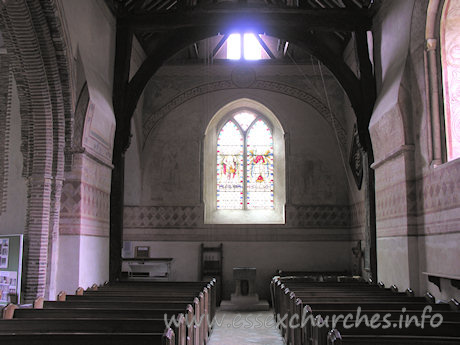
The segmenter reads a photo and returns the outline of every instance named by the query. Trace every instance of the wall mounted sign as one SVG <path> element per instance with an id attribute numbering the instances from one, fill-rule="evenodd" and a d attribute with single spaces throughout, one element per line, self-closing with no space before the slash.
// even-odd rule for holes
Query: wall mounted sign
<path id="1" fill-rule="evenodd" d="M 8 266 L 9 245 L 9 239 L 7 238 L 0 238 L 0 268 L 7 268 Z"/>
<path id="2" fill-rule="evenodd" d="M 23 235 L 0 235 L 0 306 L 10 303 L 20 303 L 21 291 L 21 276 L 23 247 Z"/>

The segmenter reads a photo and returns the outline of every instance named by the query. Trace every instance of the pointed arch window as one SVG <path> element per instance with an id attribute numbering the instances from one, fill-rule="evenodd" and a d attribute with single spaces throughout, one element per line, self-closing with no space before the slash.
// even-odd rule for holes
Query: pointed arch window
<path id="1" fill-rule="evenodd" d="M 203 184 L 204 217 L 207 224 L 282 224 L 286 221 L 284 214 L 286 189 L 285 184 L 285 152 L 284 131 L 276 116 L 267 108 L 258 102 L 248 99 L 240 99 L 226 105 L 214 115 L 209 124 L 204 137 Z"/>
<path id="2" fill-rule="evenodd" d="M 447 159 L 448 161 L 460 158 L 460 52 L 460 5 L 458 1 L 446 0 L 444 6 L 441 22 L 440 34 L 441 38 L 441 54 L 442 72 L 444 103 L 444 122 Z"/>
<path id="3" fill-rule="evenodd" d="M 243 111 L 237 113 L 227 120 L 220 131 L 217 140 L 217 209 L 229 209 L 240 210 L 261 209 L 266 210 L 274 208 L 274 162 L 272 129 L 264 118 L 248 111 Z"/>

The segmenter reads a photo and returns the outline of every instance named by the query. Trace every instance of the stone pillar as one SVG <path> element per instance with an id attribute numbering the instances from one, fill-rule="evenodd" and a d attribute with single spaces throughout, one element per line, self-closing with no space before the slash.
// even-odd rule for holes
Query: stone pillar
<path id="1" fill-rule="evenodd" d="M 428 102 L 430 107 L 431 129 L 431 144 L 432 142 L 431 154 L 432 158 L 431 165 L 436 166 L 442 164 L 441 128 L 440 109 L 439 101 L 440 99 L 438 83 L 437 50 L 437 39 L 428 39 L 426 42 L 426 58 L 427 62 L 426 65 Z"/>
<path id="2" fill-rule="evenodd" d="M 25 247 L 27 251 L 25 256 L 27 259 L 24 272 L 25 274 L 25 285 L 23 289 L 24 300 L 27 302 L 33 301 L 37 296 L 44 296 L 45 292 L 47 272 L 48 248 L 49 224 L 51 193 L 51 187 L 52 183 L 50 178 L 39 176 L 33 176 L 29 178 L 28 227 L 25 239 Z"/>

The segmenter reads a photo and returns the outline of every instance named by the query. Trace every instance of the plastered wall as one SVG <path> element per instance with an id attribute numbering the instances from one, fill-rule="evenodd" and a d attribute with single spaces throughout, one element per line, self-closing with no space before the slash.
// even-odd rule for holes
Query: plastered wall
<path id="1" fill-rule="evenodd" d="M 329 75 L 324 76 L 326 85 L 322 84 L 321 77 L 313 72 L 312 66 L 301 66 L 312 74 L 309 80 L 299 77 L 297 67 L 272 67 L 251 65 L 248 74 L 253 73 L 252 85 L 243 87 L 237 77 L 240 68 L 233 63 L 208 68 L 201 66 L 165 66 L 153 77 L 144 94 L 142 151 L 138 156 L 136 136 L 127 154 L 125 193 L 124 239 L 131 249 L 140 244 L 151 246 L 151 257 L 172 257 L 172 280 L 198 280 L 200 242 L 212 245 L 224 243 L 224 297 L 229 298 L 233 288 L 232 269 L 238 266 L 255 266 L 258 271 L 258 292 L 264 298 L 268 298 L 268 281 L 277 269 L 312 270 L 352 270 L 353 260 L 351 249 L 357 239 L 362 239 L 363 212 L 359 210 L 362 204 L 362 191 L 358 191 L 348 166 L 348 159 L 354 120 L 352 111 L 341 90 Z M 203 217 L 202 180 L 202 139 L 209 121 L 221 107 L 240 98 L 249 98 L 266 106 L 276 115 L 285 132 L 286 148 L 286 182 L 287 188 L 286 225 L 234 225 L 204 224 Z M 327 96 L 331 105 L 331 112 L 327 106 Z M 325 96 L 324 85 L 330 91 Z M 352 226 L 357 229 L 352 236 Z"/>

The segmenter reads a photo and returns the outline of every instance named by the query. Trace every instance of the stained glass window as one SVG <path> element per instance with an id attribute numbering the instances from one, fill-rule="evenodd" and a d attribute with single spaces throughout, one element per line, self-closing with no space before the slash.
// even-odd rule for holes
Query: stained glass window
<path id="1" fill-rule="evenodd" d="M 460 158 L 460 52 L 460 37 L 458 34 L 460 30 L 460 4 L 456 1 L 446 1 L 443 17 L 443 24 L 441 27 L 441 53 L 443 72 L 443 85 L 445 109 L 445 127 L 446 135 L 447 157 L 449 161 Z"/>
<path id="2" fill-rule="evenodd" d="M 247 134 L 247 141 L 246 145 L 247 149 L 247 199 L 246 201 L 248 209 L 262 209 L 273 208 L 273 140 L 271 130 L 263 120 L 259 119 L 252 125 Z"/>
<path id="3" fill-rule="evenodd" d="M 226 122 L 219 133 L 217 147 L 217 209 L 273 209 L 273 185 L 273 139 L 271 129 L 263 119 L 250 112 L 239 112 Z"/>
<path id="4" fill-rule="evenodd" d="M 243 165 L 244 139 L 242 134 L 236 123 L 232 121 L 228 121 L 221 130 L 218 137 L 217 150 L 217 209 L 243 209 L 243 194 L 244 190 L 243 181 Z"/>
<path id="5" fill-rule="evenodd" d="M 246 131 L 255 119 L 257 117 L 253 114 L 248 112 L 242 112 L 235 115 L 234 118 L 238 123 L 243 130 Z"/>

